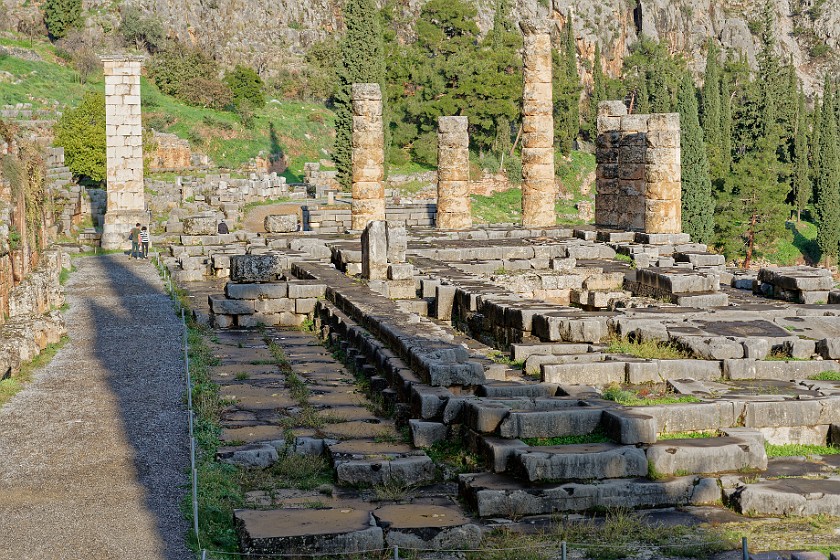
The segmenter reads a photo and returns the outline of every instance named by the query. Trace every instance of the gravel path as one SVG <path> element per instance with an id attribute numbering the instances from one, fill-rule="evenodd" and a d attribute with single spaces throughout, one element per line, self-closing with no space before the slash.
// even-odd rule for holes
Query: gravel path
<path id="1" fill-rule="evenodd" d="M 109 559 L 178 560 L 192 557 L 185 543 L 188 527 L 179 508 L 187 490 L 188 442 L 183 382 L 181 325 L 151 263 L 128 260 L 123 254 L 79 259 L 66 289 L 70 306 L 66 319 L 70 340 L 29 386 L 0 409 L 0 559 Z"/>

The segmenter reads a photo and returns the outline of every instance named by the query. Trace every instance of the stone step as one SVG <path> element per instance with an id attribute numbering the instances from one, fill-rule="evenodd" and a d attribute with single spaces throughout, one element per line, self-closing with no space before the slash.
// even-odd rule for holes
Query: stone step
<path id="1" fill-rule="evenodd" d="M 509 470 L 527 480 L 534 482 L 578 480 L 594 480 L 645 476 L 648 471 L 648 463 L 643 450 L 634 446 L 623 446 L 610 443 L 583 444 L 537 447 L 531 447 L 517 452 Z"/>
<path id="2" fill-rule="evenodd" d="M 349 553 L 384 548 L 384 534 L 382 528 L 375 525 L 370 509 L 345 508 L 260 510 L 234 510 L 234 520 L 240 543 L 240 552 L 256 556 L 286 554 L 310 554 Z"/>
<path id="3" fill-rule="evenodd" d="M 791 478 L 761 482 L 741 486 L 732 491 L 728 491 L 727 497 L 729 504 L 739 512 L 746 515 L 797 516 L 806 516 L 824 514 L 835 516 L 840 515 L 840 478 L 832 477 L 825 479 L 801 479 Z"/>
<path id="4" fill-rule="evenodd" d="M 507 517 L 590 511 L 619 506 L 633 508 L 671 507 L 689 505 L 708 505 L 719 503 L 722 494 L 716 479 L 692 476 L 656 481 L 638 478 L 628 479 L 608 479 L 589 484 L 583 483 L 572 483 L 537 485 L 497 474 L 482 473 L 459 475 L 459 496 L 482 517 Z"/>
<path id="5" fill-rule="evenodd" d="M 767 466 L 767 458 L 762 437 L 756 432 L 757 438 L 723 437 L 666 440 L 652 444 L 647 450 L 647 458 L 652 471 L 664 475 L 733 472 L 745 469 L 765 470 Z"/>
<path id="6" fill-rule="evenodd" d="M 328 446 L 328 452 L 334 465 L 337 483 L 354 486 L 367 486 L 386 485 L 413 486 L 431 483 L 436 479 L 436 469 L 434 463 L 424 452 L 403 444 L 385 444 L 368 441 L 350 440 Z"/>

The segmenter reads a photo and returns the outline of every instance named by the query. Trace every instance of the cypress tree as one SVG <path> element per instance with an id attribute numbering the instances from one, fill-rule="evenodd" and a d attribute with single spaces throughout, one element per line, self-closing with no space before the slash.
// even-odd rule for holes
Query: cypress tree
<path id="1" fill-rule="evenodd" d="M 819 196 L 817 190 L 817 183 L 821 166 L 820 155 L 820 136 L 822 124 L 821 115 L 820 99 L 816 98 L 814 104 L 814 110 L 812 114 L 811 127 L 810 151 L 811 155 L 811 178 L 813 185 L 813 191 L 815 195 L 815 200 Z"/>
<path id="2" fill-rule="evenodd" d="M 730 172 L 732 164 L 732 102 L 729 81 L 725 78 L 722 85 L 721 108 L 721 158 L 720 178 L 724 176 Z"/>
<path id="3" fill-rule="evenodd" d="M 709 147 L 716 147 L 720 145 L 721 125 L 721 117 L 720 68 L 718 60 L 718 50 L 713 40 L 709 40 L 707 53 L 705 77 L 702 92 L 702 122 L 705 139 Z"/>
<path id="4" fill-rule="evenodd" d="M 811 182 L 809 176 L 808 157 L 807 124 L 805 100 L 804 93 L 800 91 L 798 109 L 797 126 L 795 134 L 794 147 L 794 160 L 795 164 L 793 182 L 794 197 L 795 207 L 797 211 L 797 222 L 801 221 L 801 213 L 807 204 L 811 193 Z"/>
<path id="5" fill-rule="evenodd" d="M 578 135 L 580 126 L 579 106 L 580 100 L 580 81 L 577 69 L 576 54 L 571 17 L 570 15 L 565 24 L 562 48 L 552 54 L 554 70 L 553 79 L 553 88 L 555 143 L 558 149 L 562 154 L 567 155 L 571 152 L 574 142 Z"/>
<path id="6" fill-rule="evenodd" d="M 602 67 L 600 45 L 596 43 L 593 67 L 593 96 L 594 104 L 597 113 L 597 106 L 599 102 L 606 99 L 605 82 Z"/>
<path id="7" fill-rule="evenodd" d="M 703 141 L 703 132 L 699 123 L 696 91 L 690 76 L 686 73 L 683 77 L 678 97 L 678 110 L 680 114 L 681 128 L 682 197 L 682 219 L 683 231 L 691 235 L 692 239 L 697 242 L 706 243 L 711 240 L 714 226 L 714 204 L 711 193 L 711 186 L 707 156 Z"/>
<path id="8" fill-rule="evenodd" d="M 345 189 L 350 187 L 352 177 L 351 154 L 352 124 L 351 88 L 353 83 L 379 83 L 385 97 L 385 71 L 383 43 L 378 10 L 373 0 L 347 0 L 344 6 L 344 16 L 347 30 L 341 48 L 342 55 L 337 67 L 338 84 L 334 99 L 336 134 L 333 155 L 338 173 L 338 181 Z M 387 113 L 383 106 L 383 118 L 387 132 L 388 126 Z M 386 151 L 388 145 L 386 136 Z"/>
<path id="9" fill-rule="evenodd" d="M 817 202 L 816 206 L 818 227 L 817 242 L 828 266 L 837 256 L 840 245 L 840 162 L 838 162 L 837 129 L 837 123 L 834 112 L 834 102 L 831 82 L 826 75 L 824 90 L 821 120 L 820 143 L 820 167 L 817 182 Z"/>

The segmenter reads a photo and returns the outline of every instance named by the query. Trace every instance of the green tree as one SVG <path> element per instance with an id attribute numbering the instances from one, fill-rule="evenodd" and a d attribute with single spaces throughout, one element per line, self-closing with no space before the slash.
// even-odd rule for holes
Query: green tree
<path id="1" fill-rule="evenodd" d="M 345 188 L 350 187 L 352 170 L 351 159 L 352 122 L 351 88 L 353 83 L 379 83 L 385 97 L 385 69 L 382 36 L 378 12 L 375 3 L 371 0 L 347 0 L 344 6 L 344 17 L 347 30 L 340 50 L 342 55 L 338 67 L 338 86 L 333 97 L 335 113 L 336 133 L 333 154 L 340 184 Z M 387 112 L 383 112 L 383 120 L 387 123 Z"/>
<path id="2" fill-rule="evenodd" d="M 684 232 L 690 234 L 694 241 L 704 243 L 710 242 L 714 231 L 714 204 L 712 200 L 708 161 L 703 140 L 703 131 L 699 124 L 696 91 L 690 76 L 686 74 L 683 78 L 678 99 L 678 110 L 680 114 L 681 133 L 682 193 L 682 224 Z"/>
<path id="3" fill-rule="evenodd" d="M 52 39 L 60 39 L 66 36 L 69 31 L 74 28 L 79 28 L 83 25 L 82 10 L 82 0 L 46 0 L 43 5 L 44 18 L 44 22 Z"/>
<path id="4" fill-rule="evenodd" d="M 801 221 L 801 213 L 809 201 L 812 188 L 809 176 L 807 122 L 807 114 L 804 94 L 800 92 L 799 106 L 794 148 L 794 160 L 795 162 L 793 184 L 794 202 L 797 213 L 797 222 Z"/>
<path id="5" fill-rule="evenodd" d="M 824 85 L 820 129 L 820 161 L 816 189 L 816 209 L 818 229 L 817 241 L 827 265 L 831 264 L 832 259 L 836 259 L 840 245 L 840 161 L 838 161 L 838 141 L 837 122 L 834 112 L 834 104 L 831 80 L 826 76 Z"/>
<path id="6" fill-rule="evenodd" d="M 243 104 L 247 104 L 254 108 L 262 108 L 265 104 L 265 97 L 263 92 L 264 84 L 258 73 L 249 67 L 241 65 L 236 65 L 234 69 L 226 74 L 224 81 L 230 89 L 232 93 L 234 102 L 238 107 Z"/>
<path id="7" fill-rule="evenodd" d="M 194 79 L 217 80 L 218 66 L 212 59 L 200 50 L 177 43 L 171 45 L 166 49 L 155 54 L 151 59 L 148 67 L 150 76 L 161 91 L 165 94 L 180 98 L 187 83 Z"/>
<path id="8" fill-rule="evenodd" d="M 603 72 L 601 57 L 600 45 L 596 42 L 592 71 L 593 84 L 591 93 L 589 96 L 587 113 L 583 130 L 586 136 L 590 139 L 594 138 L 596 133 L 598 104 L 607 99 L 606 86 L 606 81 Z"/>
<path id="9" fill-rule="evenodd" d="M 719 61 L 719 49 L 711 38 L 708 42 L 705 74 L 702 92 L 702 123 L 704 135 L 710 150 L 720 147 L 721 133 L 721 90 L 720 86 L 721 72 Z M 711 150 L 709 160 L 713 159 Z"/>
<path id="10" fill-rule="evenodd" d="M 555 145 L 562 155 L 568 155 L 571 151 L 580 129 L 579 105 L 580 101 L 580 79 L 577 68 L 575 44 L 572 25 L 572 17 L 568 16 L 566 22 L 561 50 L 552 52 L 553 66 L 553 105 Z"/>
<path id="11" fill-rule="evenodd" d="M 151 53 L 157 52 L 163 47 L 166 37 L 160 20 L 154 17 L 146 16 L 138 7 L 131 5 L 124 5 L 122 12 L 122 19 L 120 24 L 119 31 L 126 43 L 134 45 L 139 49 L 144 49 Z"/>
<path id="12" fill-rule="evenodd" d="M 721 152 L 720 169 L 713 170 L 715 179 L 718 180 L 726 176 L 730 171 L 732 163 L 732 95 L 730 89 L 729 80 L 724 79 L 722 83 L 721 106 Z"/>
<path id="13" fill-rule="evenodd" d="M 744 256 L 743 267 L 748 269 L 756 255 L 769 246 L 785 232 L 785 220 L 789 210 L 784 202 L 790 186 L 783 178 L 783 173 L 776 154 L 777 138 L 761 137 L 754 150 L 743 155 L 733 166 L 732 172 L 727 178 L 725 191 L 720 195 L 718 221 L 719 243 L 729 255 L 738 254 Z"/>
<path id="14" fill-rule="evenodd" d="M 106 177 L 106 138 L 105 115 L 105 97 L 103 92 L 87 92 L 78 107 L 65 111 L 55 126 L 55 144 L 64 148 L 66 165 L 76 177 L 87 177 L 95 181 L 103 181 Z"/>

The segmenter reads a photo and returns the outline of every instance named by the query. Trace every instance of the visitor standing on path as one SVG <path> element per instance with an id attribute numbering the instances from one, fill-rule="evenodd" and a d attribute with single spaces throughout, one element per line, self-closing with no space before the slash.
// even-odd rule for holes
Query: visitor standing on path
<path id="1" fill-rule="evenodd" d="M 135 227 L 130 230 L 129 237 L 128 239 L 132 242 L 132 246 L 131 251 L 129 255 L 129 259 L 133 258 L 137 258 L 136 256 L 140 248 L 139 243 L 140 229 L 141 223 L 136 223 Z"/>
<path id="2" fill-rule="evenodd" d="M 148 229 L 144 225 L 139 232 L 139 238 L 141 246 L 141 255 L 143 259 L 148 259 L 149 245 L 150 238 Z"/>

